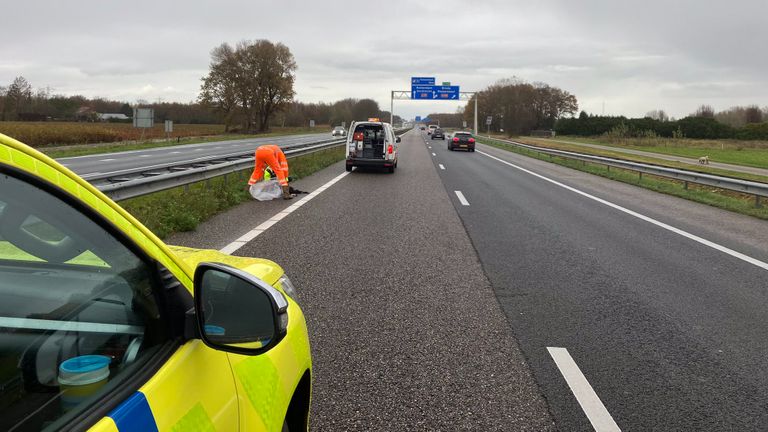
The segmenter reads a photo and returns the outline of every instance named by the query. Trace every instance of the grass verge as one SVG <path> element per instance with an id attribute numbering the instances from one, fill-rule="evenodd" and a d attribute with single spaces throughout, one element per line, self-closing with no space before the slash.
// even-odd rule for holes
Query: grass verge
<path id="1" fill-rule="evenodd" d="M 738 213 L 768 220 L 768 206 L 755 207 L 755 195 L 747 195 L 713 187 L 688 183 L 687 188 L 685 182 L 646 174 L 641 176 L 634 172 L 613 167 L 609 169 L 606 166 L 553 156 L 551 159 L 548 155 L 540 154 L 531 150 L 481 137 L 477 137 L 481 143 L 536 159 L 551 162 L 563 166 L 636 186 L 701 203 Z"/>
<path id="2" fill-rule="evenodd" d="M 709 156 L 711 161 L 759 168 L 768 169 L 768 143 L 761 141 L 715 140 L 699 140 L 684 138 L 680 139 L 662 138 L 635 138 L 613 139 L 602 137 L 587 138 L 583 137 L 563 136 L 554 139 L 573 142 L 575 144 L 588 144 L 641 151 L 666 155 L 697 159 L 702 156 Z M 547 140 L 532 139 L 538 144 Z"/>
<path id="3" fill-rule="evenodd" d="M 626 153 L 618 151 L 613 151 L 609 149 L 599 149 L 591 147 L 581 146 L 576 143 L 570 144 L 562 142 L 557 142 L 545 139 L 539 139 L 527 137 L 520 137 L 512 139 L 518 142 L 535 146 L 575 152 L 599 156 L 614 158 L 675 168 L 746 180 L 768 183 L 768 177 L 760 175 L 738 171 L 726 170 L 705 165 L 695 165 L 664 159 Z"/>
<path id="4" fill-rule="evenodd" d="M 194 230 L 198 224 L 229 208 L 253 199 L 244 188 L 252 170 L 248 169 L 200 182 L 122 201 L 119 204 L 134 216 L 158 236 L 164 238 L 173 233 Z M 288 160 L 291 176 L 296 179 L 308 176 L 343 159 L 345 153 L 343 145 Z"/>

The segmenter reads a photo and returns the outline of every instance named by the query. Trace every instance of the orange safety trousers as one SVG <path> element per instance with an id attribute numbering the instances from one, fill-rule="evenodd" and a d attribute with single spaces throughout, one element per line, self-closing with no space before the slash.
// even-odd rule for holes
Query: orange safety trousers
<path id="1" fill-rule="evenodd" d="M 263 179 L 264 175 L 264 171 L 268 165 L 276 175 L 281 186 L 287 186 L 288 182 L 287 178 L 289 174 L 287 160 L 282 150 L 276 145 L 271 144 L 259 146 L 255 152 L 255 167 L 248 184 L 251 185 Z"/>

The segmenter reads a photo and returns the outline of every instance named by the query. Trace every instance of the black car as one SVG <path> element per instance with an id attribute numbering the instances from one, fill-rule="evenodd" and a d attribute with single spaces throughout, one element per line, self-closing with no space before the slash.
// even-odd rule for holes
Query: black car
<path id="1" fill-rule="evenodd" d="M 470 132 L 455 132 L 453 136 L 452 140 L 448 141 L 448 149 L 452 151 L 456 149 L 464 149 L 470 152 L 475 152 L 475 140 Z"/>
<path id="2" fill-rule="evenodd" d="M 438 138 L 444 140 L 445 140 L 445 135 L 443 130 L 438 128 L 432 133 L 431 138 L 433 140 Z"/>

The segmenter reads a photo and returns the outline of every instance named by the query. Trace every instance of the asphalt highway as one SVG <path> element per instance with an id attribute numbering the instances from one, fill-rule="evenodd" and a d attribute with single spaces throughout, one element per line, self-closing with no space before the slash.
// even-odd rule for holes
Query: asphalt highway
<path id="1" fill-rule="evenodd" d="M 454 198 L 454 205 L 463 222 L 560 430 L 591 430 L 589 421 L 548 348 L 565 347 L 621 430 L 672 430 L 676 431 L 765 430 L 768 419 L 768 358 L 768 331 L 766 286 L 768 223 L 654 193 L 481 145 L 475 153 L 448 151 L 442 141 L 426 141 L 446 190 L 461 192 L 468 206 Z M 638 216 L 645 216 L 716 244 L 707 245 Z M 726 247 L 762 261 L 764 268 L 723 252 Z M 626 212 L 584 195 L 590 195 L 630 211 Z"/>
<path id="2" fill-rule="evenodd" d="M 317 134 L 293 135 L 237 140 L 212 142 L 182 145 L 112 153 L 73 157 L 56 159 L 61 163 L 81 176 L 87 179 L 89 175 L 99 174 L 118 173 L 123 170 L 141 167 L 150 168 L 154 165 L 165 164 L 173 162 L 191 161 L 205 157 L 253 151 L 260 145 L 269 143 L 278 145 L 282 147 L 333 138 L 330 133 L 319 133 Z"/>
<path id="3" fill-rule="evenodd" d="M 740 430 L 764 430 L 768 420 L 768 337 L 766 273 L 768 266 L 768 223 L 593 176 L 483 145 L 475 153 L 447 151 L 445 143 L 413 130 L 403 137 L 396 173 L 356 170 L 346 176 L 340 163 L 296 183 L 298 189 L 314 191 L 341 175 L 331 186 L 233 253 L 237 255 L 266 257 L 280 263 L 296 283 L 308 322 L 314 361 L 313 428 L 320 430 L 626 430 Z M 248 202 L 201 225 L 196 232 L 175 235 L 168 243 L 220 249 L 290 205 L 292 201 Z"/>

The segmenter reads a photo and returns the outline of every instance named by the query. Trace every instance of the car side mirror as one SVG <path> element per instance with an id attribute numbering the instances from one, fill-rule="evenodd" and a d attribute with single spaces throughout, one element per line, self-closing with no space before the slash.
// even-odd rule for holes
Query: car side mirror
<path id="1" fill-rule="evenodd" d="M 400 143 L 401 141 L 401 137 L 396 137 L 396 143 Z"/>
<path id="2" fill-rule="evenodd" d="M 200 263 L 196 269 L 194 277 L 194 292 L 195 312 L 198 329 L 202 341 L 213 349 L 247 355 L 256 355 L 266 352 L 278 343 L 286 335 L 288 326 L 287 301 L 282 293 L 260 279 L 246 272 L 223 264 L 213 263 Z"/>

